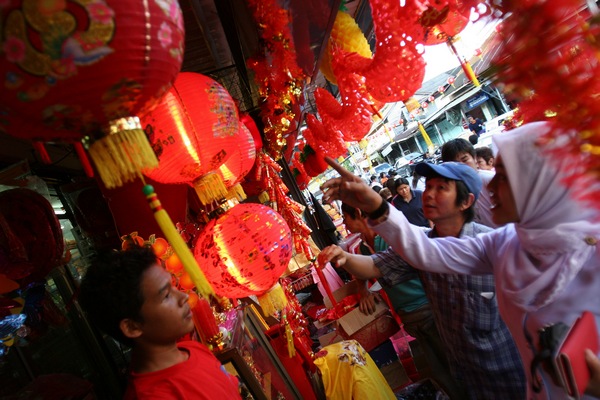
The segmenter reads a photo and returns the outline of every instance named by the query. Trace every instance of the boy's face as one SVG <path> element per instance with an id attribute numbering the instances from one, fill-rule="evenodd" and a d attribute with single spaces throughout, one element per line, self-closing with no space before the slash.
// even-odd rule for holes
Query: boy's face
<path id="1" fill-rule="evenodd" d="M 157 344 L 169 344 L 188 333 L 193 329 L 192 313 L 187 301 L 189 296 L 172 286 L 171 275 L 163 268 L 156 264 L 146 270 L 142 278 L 141 289 L 144 300 L 141 310 L 141 314 L 143 321 L 139 324 L 142 332 L 140 339 L 149 342 Z"/>
<path id="2" fill-rule="evenodd" d="M 456 158 L 453 161 L 459 162 L 469 166 L 474 169 L 477 170 L 477 162 L 475 158 L 468 152 L 463 152 L 458 154 L 457 154 Z"/>

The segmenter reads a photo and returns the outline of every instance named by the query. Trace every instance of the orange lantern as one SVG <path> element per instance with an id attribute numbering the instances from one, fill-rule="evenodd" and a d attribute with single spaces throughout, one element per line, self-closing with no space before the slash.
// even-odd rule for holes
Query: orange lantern
<path id="1" fill-rule="evenodd" d="M 229 158 L 224 164 L 220 166 L 217 172 L 221 177 L 225 185 L 229 190 L 228 198 L 233 197 L 232 191 L 240 200 L 244 200 L 246 197 L 240 184 L 252 168 L 254 164 L 256 156 L 256 149 L 254 140 L 251 132 L 244 123 L 240 123 L 237 144 L 237 150 L 234 155 Z"/>
<path id="2" fill-rule="evenodd" d="M 182 63 L 184 38 L 183 18 L 176 0 L 142 2 L 130 0 L 74 1 L 4 1 L 0 9 L 0 70 L 3 82 L 0 92 L 0 128 L 11 135 L 39 142 L 59 140 L 73 142 L 86 138 L 89 144 L 89 152 L 105 185 L 110 189 L 138 177 L 140 169 L 157 166 L 158 162 L 136 117 L 152 108 L 169 88 L 179 71 Z"/>
<path id="3" fill-rule="evenodd" d="M 233 100 L 229 94 L 219 83 L 208 77 L 197 73 L 184 72 L 179 74 L 173 86 L 154 110 L 143 118 L 142 123 L 159 161 L 158 168 L 143 171 L 145 175 L 160 183 L 187 183 L 195 188 L 200 200 L 204 205 L 227 196 L 227 189 L 216 170 L 238 150 L 237 144 L 239 127 L 237 110 Z"/>
<path id="4" fill-rule="evenodd" d="M 224 297 L 241 298 L 251 295 L 259 295 L 272 288 L 287 267 L 292 255 L 292 242 L 291 231 L 282 216 L 269 207 L 252 203 L 238 204 L 218 218 L 209 222 L 194 244 L 194 255 L 201 269 L 217 294 Z"/>

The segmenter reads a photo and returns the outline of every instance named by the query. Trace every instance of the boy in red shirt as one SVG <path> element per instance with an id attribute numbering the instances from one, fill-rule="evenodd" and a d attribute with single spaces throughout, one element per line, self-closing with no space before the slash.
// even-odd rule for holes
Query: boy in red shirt
<path id="1" fill-rule="evenodd" d="M 177 343 L 177 339 L 192 331 L 193 327 L 192 313 L 188 304 L 188 295 L 173 287 L 170 274 L 160 265 L 151 249 L 141 247 L 123 251 L 113 251 L 102 256 L 89 268 L 82 282 L 80 292 L 80 302 L 93 322 L 102 330 L 125 345 L 132 347 L 131 371 L 124 399 L 240 399 L 236 378 L 227 373 L 213 354 L 202 344 L 190 341 Z"/>

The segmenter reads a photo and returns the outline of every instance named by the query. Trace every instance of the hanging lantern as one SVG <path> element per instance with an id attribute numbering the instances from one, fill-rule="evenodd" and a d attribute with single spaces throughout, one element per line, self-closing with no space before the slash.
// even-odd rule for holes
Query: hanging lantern
<path id="1" fill-rule="evenodd" d="M 469 21 L 470 10 L 470 6 L 463 7 L 463 3 L 469 2 L 454 0 L 448 0 L 446 5 L 440 8 L 430 4 L 422 13 L 419 18 L 419 22 L 423 29 L 423 45 L 437 45 L 445 42 L 459 33 L 466 27 Z"/>
<path id="2" fill-rule="evenodd" d="M 4 2 L 0 16 L 0 48 L 5 49 L 0 55 L 0 69 L 4 81 L 0 99 L 0 124 L 6 132 L 20 138 L 44 142 L 57 140 L 73 142 L 86 138 L 90 155 L 103 181 L 108 188 L 119 186 L 137 177 L 141 169 L 156 166 L 158 162 L 148 143 L 136 117 L 150 110 L 169 88 L 180 69 L 183 55 L 184 32 L 182 15 L 176 0 L 142 2 L 131 0 L 100 0 L 96 1 L 67 1 L 51 2 L 17 1 Z"/>
<path id="3" fill-rule="evenodd" d="M 435 97 L 432 95 L 431 94 L 428 98 L 429 103 L 430 102 L 434 102 L 435 101 Z"/>
<path id="4" fill-rule="evenodd" d="M 445 91 L 445 87 L 441 85 L 440 85 L 437 90 L 440 94 L 443 94 Z"/>
<path id="5" fill-rule="evenodd" d="M 481 48 L 477 48 L 476 50 L 475 48 L 474 55 L 476 57 L 481 57 L 482 55 L 482 50 Z"/>
<path id="6" fill-rule="evenodd" d="M 429 105 L 427 101 L 425 101 L 421 103 L 421 107 L 424 109 L 428 108 L 428 104 Z"/>
<path id="7" fill-rule="evenodd" d="M 208 77 L 197 73 L 184 72 L 179 74 L 173 86 L 155 109 L 143 118 L 143 126 L 159 161 L 158 168 L 143 171 L 145 175 L 161 183 L 187 183 L 194 187 L 202 204 L 225 198 L 227 190 L 220 175 L 215 171 L 238 150 L 238 134 L 239 130 L 238 115 L 234 102 L 229 94 L 219 83 Z"/>
<path id="8" fill-rule="evenodd" d="M 271 208 L 260 204 L 244 203 L 236 206 L 208 224 L 198 238 L 194 246 L 195 258 L 217 294 L 229 298 L 242 298 L 251 295 L 259 295 L 271 289 L 285 270 L 292 256 L 292 242 L 290 229 L 281 216 Z"/>
<path id="9" fill-rule="evenodd" d="M 244 123 L 240 123 L 237 144 L 237 151 L 217 170 L 229 192 L 227 198 L 237 197 L 240 202 L 247 198 L 240 184 L 252 168 L 254 164 L 256 156 L 256 150 L 253 136 L 250 131 Z"/>
<path id="10" fill-rule="evenodd" d="M 455 77 L 453 76 L 449 76 L 447 79 L 447 83 L 448 85 L 452 85 L 454 88 Z"/>

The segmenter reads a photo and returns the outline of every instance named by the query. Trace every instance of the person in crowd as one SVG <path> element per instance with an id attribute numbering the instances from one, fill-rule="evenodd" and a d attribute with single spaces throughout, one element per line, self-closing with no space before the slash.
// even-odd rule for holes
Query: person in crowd
<path id="1" fill-rule="evenodd" d="M 457 398 L 482 399 L 523 399 L 525 394 L 525 376 L 516 346 L 507 327 L 500 317 L 496 301 L 494 278 L 492 274 L 476 275 L 449 274 L 420 271 L 419 275 L 431 305 L 452 373 L 457 381 L 465 386 L 467 394 Z M 463 164 L 450 162 L 437 165 L 421 163 L 417 165 L 417 171 L 427 177 L 427 186 L 423 196 L 424 212 L 426 217 L 434 223 L 433 229 L 428 232 L 428 237 L 474 237 L 480 233 L 492 231 L 489 227 L 471 222 L 474 216 L 474 204 L 480 192 L 481 180 L 473 169 Z M 357 277 L 364 279 L 378 278 L 380 282 L 391 285 L 413 274 L 415 269 L 391 249 L 367 257 L 345 253 L 334 246 L 329 246 L 320 253 L 319 259 L 331 261 L 335 265 L 340 266 Z"/>
<path id="2" fill-rule="evenodd" d="M 377 194 L 382 188 L 382 186 L 378 179 L 376 175 L 372 175 L 370 178 L 370 186 Z"/>
<path id="3" fill-rule="evenodd" d="M 540 144 L 541 138 L 553 128 L 546 121 L 527 124 L 493 138 L 498 151 L 496 162 L 496 174 L 489 187 L 493 194 L 493 220 L 502 227 L 475 237 L 428 239 L 422 230 L 411 225 L 402 214 L 357 183 L 354 176 L 342 168 L 331 158 L 326 159 L 342 176 L 328 180 L 323 186 L 326 200 L 338 198 L 368 213 L 372 228 L 400 255 L 413 266 L 430 272 L 472 274 L 494 273 L 497 303 L 502 317 L 512 334 L 524 365 L 528 384 L 527 399 L 561 399 L 567 397 L 564 389 L 553 378 L 552 370 L 541 367 L 536 361 L 544 352 L 538 333 L 548 326 L 560 322 L 571 326 L 583 311 L 591 311 L 600 326 L 600 303 L 597 296 L 600 291 L 600 252 L 597 245 L 600 234 L 599 210 L 579 199 L 590 199 L 595 185 L 566 185 L 564 180 L 575 166 L 570 158 L 551 157 Z M 591 394 L 598 394 L 598 380 L 592 379 L 586 390 Z M 562 146 L 564 141 L 560 138 L 545 146 Z M 588 363 L 594 368 L 594 355 L 588 357 Z"/>
<path id="4" fill-rule="evenodd" d="M 475 149 L 476 153 L 477 166 L 479 170 L 485 170 L 494 171 L 494 156 L 492 150 L 488 147 L 482 147 Z"/>
<path id="5" fill-rule="evenodd" d="M 393 175 L 386 181 L 385 186 L 387 188 L 391 191 L 393 197 L 396 193 L 396 182 L 399 178 L 400 179 L 397 175 Z"/>
<path id="6" fill-rule="evenodd" d="M 478 144 L 479 136 L 475 134 L 473 134 L 468 137 L 468 141 L 474 146 Z"/>
<path id="7" fill-rule="evenodd" d="M 470 115 L 467 117 L 468 121 L 468 127 L 470 131 L 474 134 L 478 136 L 485 132 L 485 128 L 484 124 L 482 120 L 478 118 L 474 118 L 474 117 Z"/>
<path id="8" fill-rule="evenodd" d="M 412 190 L 407 179 L 405 178 L 400 178 L 396 180 L 394 191 L 395 195 L 392 200 L 392 204 L 406 216 L 412 224 L 425 227 L 430 227 L 430 222 L 424 217 L 422 206 L 422 192 L 418 190 Z"/>
<path id="9" fill-rule="evenodd" d="M 386 174 L 387 173 L 381 172 L 379 176 L 379 180 L 382 185 L 385 185 L 385 183 L 388 179 L 388 178 Z"/>
<path id="10" fill-rule="evenodd" d="M 417 190 L 423 192 L 425 189 L 425 178 L 420 175 L 417 173 L 415 168 L 411 166 L 411 168 L 413 171 L 411 186 L 412 190 Z"/>
<path id="11" fill-rule="evenodd" d="M 441 149 L 441 157 L 443 162 L 453 161 L 460 162 L 469 166 L 477 171 L 476 152 L 474 147 L 468 141 L 458 138 L 449 141 L 444 144 Z M 493 228 L 499 226 L 492 220 L 490 193 L 488 186 L 494 175 L 491 171 L 478 170 L 478 172 L 483 184 L 481 192 L 475 207 L 476 212 L 474 221 Z"/>
<path id="12" fill-rule="evenodd" d="M 394 310 L 398 315 L 407 333 L 417 339 L 431 372 L 431 377 L 442 386 L 454 398 L 461 399 L 465 392 L 450 374 L 450 368 L 440 336 L 434 320 L 433 313 L 422 284 L 416 270 L 412 270 L 391 285 L 384 281 L 380 281 L 381 286 L 385 292 Z M 366 256 L 387 250 L 389 245 L 367 225 L 367 216 L 360 210 L 342 203 L 344 222 L 350 232 L 360 234 L 362 241 L 359 248 L 361 255 Z M 365 314 L 371 314 L 376 311 L 375 297 L 368 288 L 368 280 L 355 277 L 358 281 L 359 293 L 359 309 Z M 338 246 L 330 246 L 322 250 L 326 253 L 318 258 L 322 266 L 331 259 L 327 254 L 336 253 L 342 253 L 350 257 L 354 255 L 345 252 Z M 330 260 L 336 263 L 336 257 Z"/>
<path id="13" fill-rule="evenodd" d="M 379 192 L 380 196 L 388 202 L 391 202 L 393 197 L 391 190 L 389 188 L 385 187 Z"/>
<path id="14" fill-rule="evenodd" d="M 125 399 L 167 398 L 172 399 L 240 399 L 237 379 L 227 373 L 210 350 L 200 343 L 193 341 L 176 341 L 193 330 L 194 325 L 187 295 L 173 287 L 171 276 L 159 263 L 151 248 L 145 247 L 136 247 L 125 251 L 114 251 L 102 254 L 88 270 L 81 284 L 79 301 L 93 323 L 101 330 L 123 344 L 132 347 L 131 368 Z"/>

